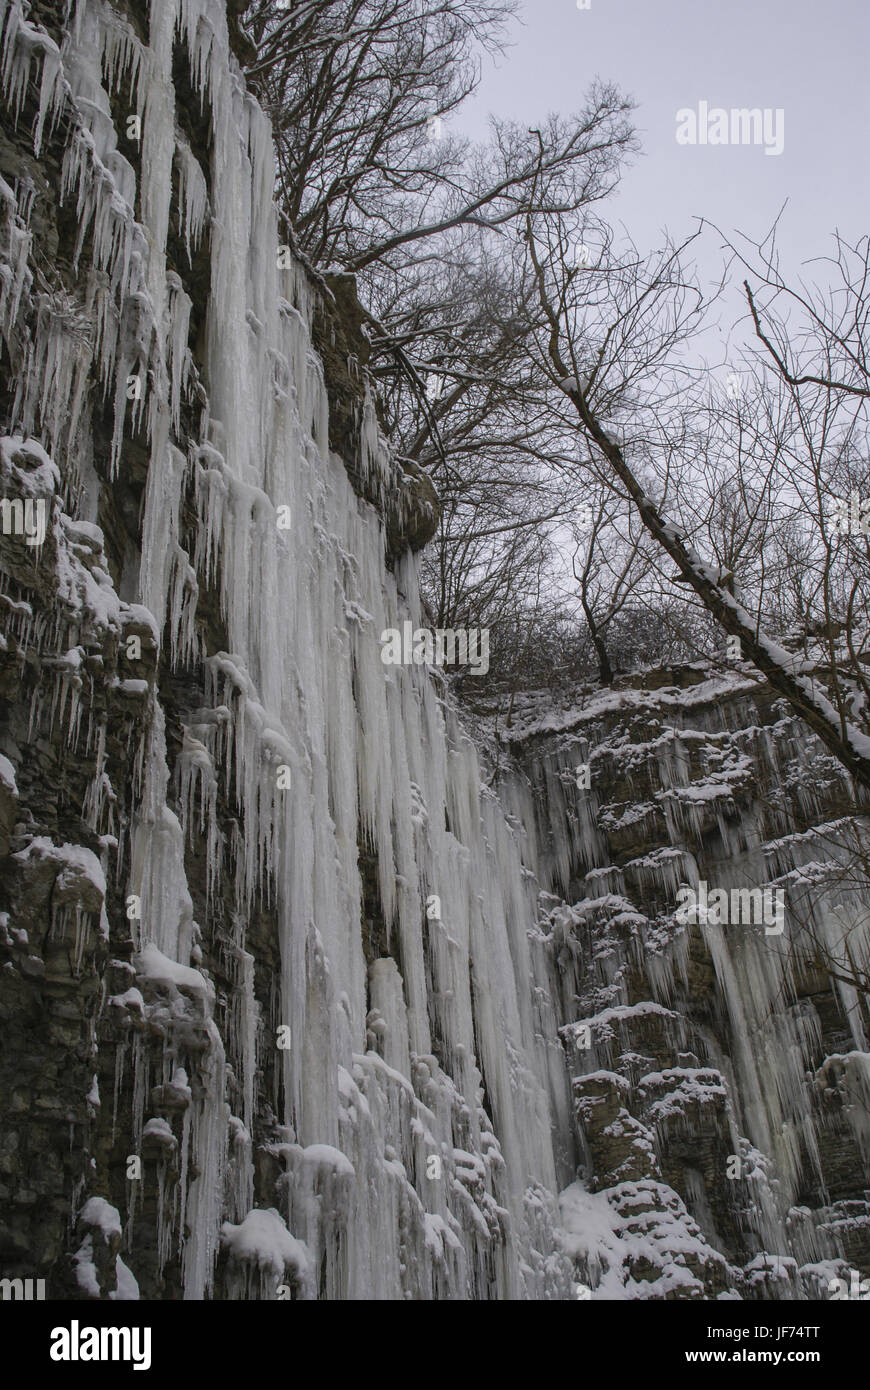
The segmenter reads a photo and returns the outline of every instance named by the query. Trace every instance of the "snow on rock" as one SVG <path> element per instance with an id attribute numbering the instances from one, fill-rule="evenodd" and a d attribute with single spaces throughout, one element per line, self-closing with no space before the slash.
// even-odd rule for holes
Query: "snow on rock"
<path id="1" fill-rule="evenodd" d="M 154 943 L 148 941 L 134 963 L 140 978 L 170 986 L 181 992 L 187 991 L 199 996 L 212 997 L 214 992 L 213 985 L 197 970 L 184 966 L 161 953 Z"/>
<path id="2" fill-rule="evenodd" d="M 85 1071 L 59 1113 L 82 1114 L 75 1146 L 62 1125 L 56 1172 L 68 1174 L 67 1150 L 88 1154 L 65 1199 L 80 1218 L 72 1256 L 86 1296 L 375 1299 L 569 1299 L 578 1276 L 601 1298 L 706 1298 L 808 1293 L 825 1261 L 865 1258 L 868 1056 L 857 992 L 841 967 L 833 987 L 819 964 L 820 951 L 840 967 L 870 959 L 860 894 L 824 865 L 848 866 L 855 821 L 844 775 L 794 720 L 774 715 L 750 675 L 686 668 L 683 680 L 581 695 L 565 709 L 522 695 L 497 774 L 470 738 L 448 688 L 419 667 L 384 669 L 377 634 L 424 620 L 414 557 L 405 543 L 387 557 L 387 518 L 413 504 L 379 429 L 373 390 L 361 373 L 357 399 L 331 403 L 314 344 L 317 318 L 334 313 L 301 265 L 281 254 L 271 130 L 231 55 L 224 0 L 153 0 L 146 42 L 107 0 L 79 0 L 60 47 L 28 17 L 22 0 L 0 0 L 0 94 L 37 154 L 53 139 L 53 196 L 75 223 L 66 287 L 48 294 L 35 272 L 28 200 L 0 180 L 0 327 L 13 369 L 10 433 L 0 438 L 0 493 L 32 522 L 27 535 L 0 535 L 1 655 L 16 673 L 38 663 L 25 723 L 0 760 L 0 790 L 19 800 L 1 820 L 15 877 L 45 890 L 41 910 L 0 925 L 17 987 L 81 990 Z M 787 894 L 786 941 L 677 921 L 676 892 L 705 878 L 725 889 L 779 883 Z M 55 750 L 65 829 L 50 835 L 35 815 L 26 745 Z M 121 90 L 142 122 L 140 160 L 126 159 L 114 121 Z M 343 460 L 330 449 L 330 407 L 351 406 L 358 433 Z M 208 134 L 196 149 L 175 72 L 184 65 Z M 853 1173 L 829 1199 L 830 1132 Z M 132 1154 L 143 1161 L 142 1181 L 107 1183 Z M 80 762 L 89 768 L 79 807 L 70 794 Z M 120 518 L 119 535 L 103 534 L 96 518 Z M 590 787 L 578 786 L 577 763 L 590 764 Z"/>
<path id="3" fill-rule="evenodd" d="M 252 1209 L 240 1224 L 224 1223 L 221 1229 L 221 1245 L 231 1264 L 237 1266 L 234 1276 L 246 1288 L 256 1289 L 260 1297 L 277 1297 L 281 1285 L 288 1281 L 304 1289 L 307 1285 L 311 1268 L 310 1256 L 303 1242 L 296 1239 L 288 1230 L 278 1211 L 273 1209 Z"/>
<path id="4" fill-rule="evenodd" d="M 115 1237 L 120 1238 L 121 1232 L 121 1225 L 118 1211 L 104 1199 L 99 1197 L 91 1197 L 85 1204 L 80 1214 L 80 1219 L 85 1225 L 99 1230 L 107 1241 Z"/>
<path id="5" fill-rule="evenodd" d="M 119 1256 L 116 1259 L 116 1288 L 108 1293 L 109 1301 L 139 1301 L 140 1297 L 139 1287 L 134 1275 Z"/>

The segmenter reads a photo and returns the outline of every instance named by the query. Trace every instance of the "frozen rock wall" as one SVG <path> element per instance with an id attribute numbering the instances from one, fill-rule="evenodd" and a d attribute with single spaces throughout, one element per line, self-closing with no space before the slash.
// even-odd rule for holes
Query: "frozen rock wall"
<path id="1" fill-rule="evenodd" d="M 110 1294 L 130 1270 L 143 1297 L 558 1297 L 570 1289 L 570 1263 L 555 1249 L 556 1175 L 528 981 L 535 887 L 454 714 L 423 670 L 383 667 L 379 632 L 420 614 L 409 534 L 420 530 L 428 503 L 387 457 L 364 381 L 340 405 L 352 428 L 348 466 L 330 450 L 328 389 L 310 336 L 316 314 L 333 371 L 344 330 L 335 300 L 317 296 L 279 236 L 269 125 L 239 77 L 219 0 L 157 0 L 148 8 L 84 0 L 71 10 L 2 2 L 4 408 L 3 493 L 43 502 L 46 538 L 3 535 L 6 866 L 7 1114 L 4 1263 L 49 1270 L 54 1290 Z M 114 1208 L 116 1224 L 91 1230 L 92 1195 Z"/>
<path id="2" fill-rule="evenodd" d="M 843 771 L 769 693 L 747 676 L 684 668 L 632 679 L 625 689 L 591 697 L 576 709 L 546 709 L 535 700 L 515 724 L 511 739 L 517 768 L 502 787 L 502 800 L 526 831 L 526 855 L 543 891 L 535 940 L 544 1036 L 562 1039 L 568 1056 L 581 1179 L 561 1194 L 563 1221 L 580 1271 L 604 1296 L 821 1298 L 870 1265 L 867 1122 L 870 1109 L 867 996 L 853 982 L 867 979 L 866 838 Z M 702 883 L 748 911 L 680 917 L 681 884 L 699 891 Z M 762 912 L 765 894 L 781 894 L 782 913 Z"/>
<path id="3" fill-rule="evenodd" d="M 270 128 L 239 74 L 222 0 L 0 0 L 0 612 L 0 911 L 0 1265 L 5 1276 L 46 1277 L 51 1298 L 558 1299 L 575 1297 L 578 1279 L 601 1297 L 813 1296 L 833 1269 L 867 1266 L 867 1059 L 863 1002 L 810 949 L 673 922 L 680 882 L 793 882 L 787 943 L 805 912 L 836 954 L 838 915 L 860 907 L 820 881 L 839 852 L 814 828 L 830 820 L 845 845 L 852 809 L 844 786 L 800 731 L 733 680 L 718 691 L 606 697 L 605 708 L 527 724 L 494 769 L 465 732 L 445 683 L 420 667 L 382 665 L 380 632 L 422 619 L 413 553 L 431 531 L 434 503 L 427 480 L 402 473 L 379 436 L 351 283 L 314 281 L 288 252 L 275 206 Z M 592 792 L 577 788 L 574 762 L 592 765 Z"/>

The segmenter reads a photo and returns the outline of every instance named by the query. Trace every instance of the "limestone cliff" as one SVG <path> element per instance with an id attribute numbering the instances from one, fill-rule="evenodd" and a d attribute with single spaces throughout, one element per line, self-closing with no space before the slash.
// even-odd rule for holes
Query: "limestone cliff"
<path id="1" fill-rule="evenodd" d="M 655 691 L 622 690 L 559 714 L 530 701 L 508 744 L 475 746 L 446 684 L 421 667 L 384 667 L 378 634 L 422 617 L 413 553 L 430 534 L 437 504 L 427 478 L 406 475 L 380 435 L 352 284 L 310 277 L 282 242 L 268 123 L 241 78 L 222 0 L 0 1 L 0 499 L 0 691 L 0 1272 L 47 1279 L 50 1298 L 564 1299 L 584 1283 L 599 1297 L 815 1297 L 840 1269 L 869 1270 L 866 1007 L 832 971 L 844 920 L 862 930 L 859 899 L 843 876 L 854 809 L 838 769 L 750 680 L 679 673 Z M 789 918 L 782 938 L 675 921 L 676 889 L 704 878 L 721 886 L 785 883 Z"/>

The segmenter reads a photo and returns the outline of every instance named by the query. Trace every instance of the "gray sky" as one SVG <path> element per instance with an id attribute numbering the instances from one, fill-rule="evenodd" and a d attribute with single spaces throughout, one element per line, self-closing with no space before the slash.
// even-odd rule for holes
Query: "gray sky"
<path id="1" fill-rule="evenodd" d="M 625 175 L 620 195 L 600 209 L 610 221 L 624 222 L 641 251 L 655 245 L 664 226 L 677 238 L 691 230 L 694 215 L 704 215 L 730 234 L 737 227 L 759 240 L 787 199 L 779 240 L 787 266 L 827 252 L 834 227 L 850 240 L 870 232 L 870 79 L 870 0 L 593 0 L 589 10 L 577 11 L 576 0 L 523 0 L 522 25 L 513 27 L 513 45 L 496 67 L 486 58 L 481 88 L 453 125 L 458 132 L 482 139 L 488 112 L 534 124 L 549 111 L 571 112 L 579 107 L 594 76 L 613 81 L 638 104 L 634 115 L 643 152 Z M 784 151 L 776 157 L 758 146 L 680 146 L 676 140 L 676 111 L 705 101 L 712 106 L 784 109 Z M 712 233 L 708 246 L 694 257 L 712 275 L 720 262 Z"/>

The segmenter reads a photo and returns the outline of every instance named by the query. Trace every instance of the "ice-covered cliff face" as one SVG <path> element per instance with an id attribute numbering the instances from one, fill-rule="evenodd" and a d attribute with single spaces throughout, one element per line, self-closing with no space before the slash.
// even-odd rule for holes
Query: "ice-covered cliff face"
<path id="1" fill-rule="evenodd" d="M 309 336 L 314 296 L 278 236 L 269 126 L 235 70 L 219 0 L 154 0 L 149 14 L 84 0 L 54 39 L 3 0 L 3 83 L 20 176 L 4 183 L 4 323 L 14 381 L 2 457 L 4 492 L 41 497 L 51 516 L 44 546 L 4 536 L 10 679 L 19 714 L 6 738 L 19 783 L 8 928 L 23 954 L 19 1025 L 40 1000 L 48 1029 L 20 1108 L 33 1114 L 46 1066 L 59 1076 L 58 1134 L 37 1123 L 21 1133 L 18 1162 L 36 1147 L 60 1153 L 53 1196 L 75 1216 L 91 1194 L 120 1212 L 122 1260 L 146 1295 L 252 1295 L 351 1298 L 559 1296 L 570 1288 L 570 1264 L 555 1252 L 556 1172 L 528 978 L 536 893 L 496 799 L 483 788 L 474 751 L 423 670 L 382 664 L 380 631 L 420 615 L 411 552 L 387 570 L 382 517 L 353 491 L 343 460 L 330 454 L 327 391 Z M 372 402 L 361 399 L 355 474 L 374 497 L 402 486 L 377 434 Z M 56 796 L 30 823 L 32 748 L 45 749 Z M 25 1262 L 42 1227 L 25 1200 L 15 1210 L 13 1237 Z M 61 266 L 27 222 L 37 197 L 55 218 Z M 94 1286 L 94 1258 L 78 1256 L 79 1287 Z M 27 915 L 37 874 L 48 898 Z M 59 1257 L 62 1231 L 39 1258 Z"/>
<path id="2" fill-rule="evenodd" d="M 842 1266 L 867 1270 L 868 1077 L 863 1004 L 797 941 L 804 911 L 837 953 L 841 915 L 860 910 L 840 881 L 825 892 L 813 863 L 835 857 L 826 838 L 794 834 L 850 810 L 837 775 L 809 788 L 792 766 L 823 766 L 804 735 L 738 686 L 634 701 L 630 692 L 549 730 L 531 721 L 496 778 L 465 733 L 444 687 L 419 667 L 382 664 L 380 632 L 422 621 L 411 545 L 425 530 L 426 494 L 390 460 L 340 307 L 281 248 L 268 124 L 237 73 L 222 0 L 156 0 L 150 5 L 0 1 L 0 329 L 2 333 L 0 603 L 3 611 L 0 842 L 2 861 L 2 1273 L 47 1277 L 54 1297 L 574 1298 L 577 1278 L 605 1297 L 813 1295 Z M 785 938 L 674 923 L 676 888 L 702 878 L 724 887 L 795 880 Z M 592 790 L 576 785 L 575 764 L 590 760 Z"/>
<path id="3" fill-rule="evenodd" d="M 685 668 L 649 676 L 560 712 L 533 701 L 512 735 L 519 768 L 505 781 L 501 798 L 526 833 L 526 860 L 543 888 L 535 964 L 546 976 L 540 1027 L 546 1037 L 561 1036 L 568 1053 L 582 1180 L 561 1194 L 563 1219 L 580 1272 L 608 1297 L 827 1298 L 870 1267 L 868 1114 L 870 1107 L 867 998 L 851 982 L 867 975 L 866 850 L 843 771 L 767 691 L 747 677 Z M 700 889 L 728 894 L 726 910 L 680 921 L 680 884 Z M 761 889 L 749 913 L 739 910 Z"/>

